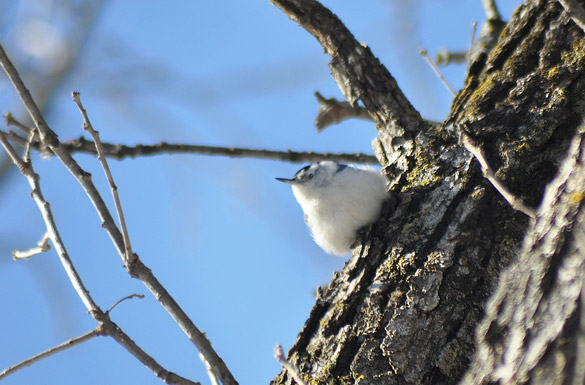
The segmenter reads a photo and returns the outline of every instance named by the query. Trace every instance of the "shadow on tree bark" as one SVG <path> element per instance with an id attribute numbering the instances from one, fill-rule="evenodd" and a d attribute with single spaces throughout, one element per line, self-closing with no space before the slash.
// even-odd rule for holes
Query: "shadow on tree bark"
<path id="1" fill-rule="evenodd" d="M 584 348 L 582 307 L 579 303 L 583 284 L 585 236 L 582 204 L 585 188 L 582 130 L 576 130 L 582 123 L 585 89 L 585 35 L 557 2 L 533 1 L 520 7 L 503 31 L 492 53 L 479 55 L 470 66 L 465 86 L 456 98 L 449 116 L 440 128 L 427 126 L 401 93 L 391 76 L 365 46 L 359 45 L 339 20 L 315 1 L 272 1 L 316 37 L 332 57 L 331 70 L 347 100 L 355 105 L 359 99 L 376 118 L 379 136 L 373 145 L 390 181 L 391 196 L 379 221 L 361 237 L 345 267 L 335 275 L 328 288 L 318 292 L 316 304 L 288 357 L 310 384 L 455 384 L 462 380 L 464 384 L 511 383 L 583 383 Z M 546 185 L 557 175 L 534 221 L 509 206 L 482 176 L 476 160 L 458 142 L 462 129 L 480 145 L 498 178 L 529 205 L 539 207 Z M 293 383 L 284 371 L 271 383 L 276 384 Z M 495 291 L 486 309 L 483 305 Z"/>

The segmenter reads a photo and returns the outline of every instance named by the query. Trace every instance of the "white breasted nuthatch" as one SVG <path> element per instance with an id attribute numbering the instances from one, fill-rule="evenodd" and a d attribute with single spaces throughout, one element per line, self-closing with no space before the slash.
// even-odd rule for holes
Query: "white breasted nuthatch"
<path id="1" fill-rule="evenodd" d="M 351 246 L 358 236 L 357 231 L 361 228 L 372 223 L 378 218 L 384 201 L 388 196 L 386 187 L 387 181 L 379 172 L 372 168 L 348 166 L 331 161 L 322 161 L 305 167 L 298 171 L 292 179 L 280 178 L 276 179 L 292 186 L 293 193 L 303 210 L 306 222 L 316 243 L 327 252 L 336 255 L 344 255 L 349 252 Z"/>

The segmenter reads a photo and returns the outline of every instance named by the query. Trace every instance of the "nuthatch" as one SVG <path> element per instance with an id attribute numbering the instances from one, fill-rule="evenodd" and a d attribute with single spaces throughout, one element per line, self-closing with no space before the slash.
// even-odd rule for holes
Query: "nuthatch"
<path id="1" fill-rule="evenodd" d="M 316 243 L 327 252 L 336 255 L 346 255 L 357 238 L 359 229 L 374 222 L 379 216 L 384 201 L 388 196 L 386 178 L 373 168 L 348 166 L 331 161 L 322 161 L 305 167 L 298 171 L 292 179 L 280 178 L 276 179 L 292 186 L 293 193 L 300 205 L 304 213 L 305 221 L 309 228 Z"/>

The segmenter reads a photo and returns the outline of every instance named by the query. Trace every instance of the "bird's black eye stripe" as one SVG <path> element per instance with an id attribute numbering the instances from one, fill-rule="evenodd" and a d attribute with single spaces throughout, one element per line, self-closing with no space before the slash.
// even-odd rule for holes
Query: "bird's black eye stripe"
<path id="1" fill-rule="evenodd" d="M 312 179 L 313 178 L 313 174 L 309 174 L 308 177 L 308 179 Z"/>
<path id="2" fill-rule="evenodd" d="M 309 165 L 307 166 L 306 166 L 301 169 L 294 175 L 293 179 L 298 179 L 301 175 L 303 173 L 309 169 L 310 167 L 310 165 Z"/>

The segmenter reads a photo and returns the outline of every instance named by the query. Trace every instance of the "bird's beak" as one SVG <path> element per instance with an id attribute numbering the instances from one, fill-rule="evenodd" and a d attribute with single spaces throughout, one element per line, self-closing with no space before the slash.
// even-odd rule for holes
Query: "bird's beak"
<path id="1" fill-rule="evenodd" d="M 291 185 L 295 183 L 295 181 L 294 179 L 280 178 L 274 178 L 277 180 L 284 183 Z"/>

